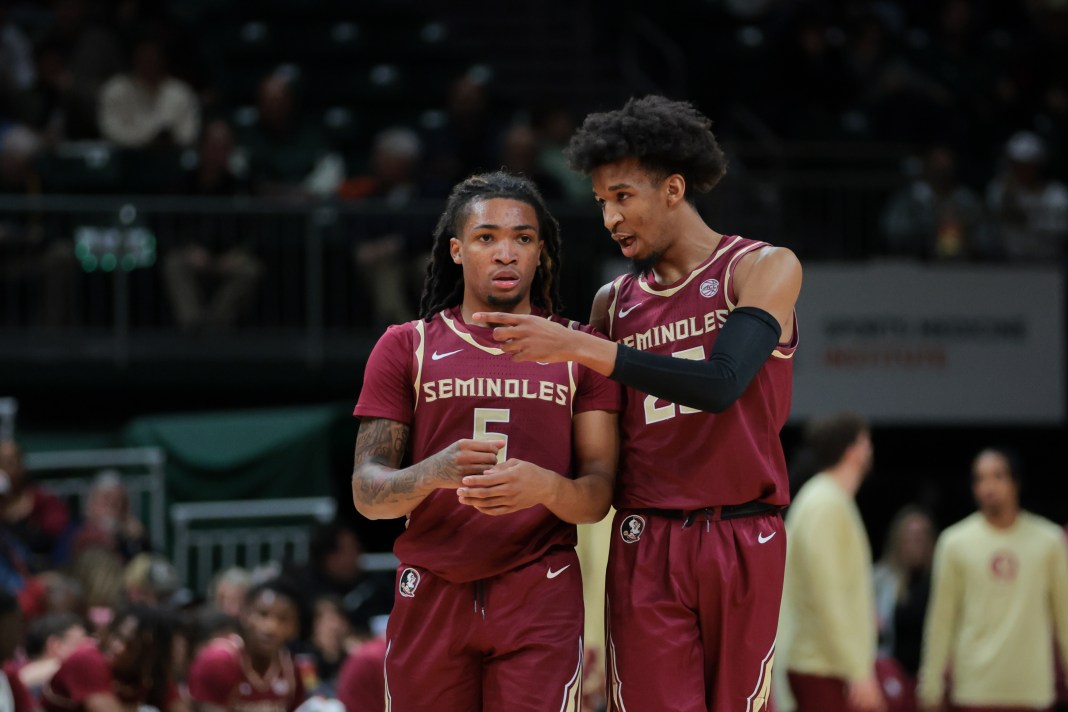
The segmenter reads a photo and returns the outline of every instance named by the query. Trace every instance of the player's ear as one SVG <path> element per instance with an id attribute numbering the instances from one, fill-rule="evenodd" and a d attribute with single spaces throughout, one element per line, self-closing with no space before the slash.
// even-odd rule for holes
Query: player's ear
<path id="1" fill-rule="evenodd" d="M 669 206 L 672 206 L 684 199 L 686 187 L 685 180 L 681 175 L 676 173 L 669 176 L 665 180 L 664 187 Z"/>
<path id="2" fill-rule="evenodd" d="M 461 242 L 456 238 L 450 238 L 450 252 L 452 259 L 456 264 L 462 264 L 461 249 Z"/>

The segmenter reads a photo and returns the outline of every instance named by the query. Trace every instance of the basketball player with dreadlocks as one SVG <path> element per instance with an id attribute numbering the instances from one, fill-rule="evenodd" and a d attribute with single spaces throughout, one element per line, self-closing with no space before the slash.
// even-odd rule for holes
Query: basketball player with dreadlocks
<path id="1" fill-rule="evenodd" d="M 499 172 L 469 177 L 454 188 L 436 228 L 418 320 L 388 328 L 371 353 L 355 415 L 360 418 L 352 486 L 356 508 L 368 518 L 408 517 L 394 550 L 400 561 L 394 607 L 387 626 L 386 709 L 552 711 L 577 709 L 581 695 L 583 606 L 575 523 L 600 521 L 609 509 L 617 457 L 619 390 L 610 380 L 576 363 L 515 363 L 492 338 L 492 328 L 472 323 L 471 314 L 491 309 L 541 318 L 571 329 L 590 330 L 557 317 L 560 229 L 531 181 Z"/>

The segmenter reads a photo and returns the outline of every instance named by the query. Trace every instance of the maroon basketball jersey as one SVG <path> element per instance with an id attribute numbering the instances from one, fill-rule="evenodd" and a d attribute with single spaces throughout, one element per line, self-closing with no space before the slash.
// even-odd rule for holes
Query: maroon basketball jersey
<path id="1" fill-rule="evenodd" d="M 390 327 L 378 342 L 369 358 L 355 415 L 386 418 L 411 425 L 408 453 L 412 462 L 422 461 L 461 439 L 503 440 L 506 444 L 498 459 L 517 458 L 571 477 L 572 415 L 589 410 L 619 411 L 621 391 L 617 385 L 593 371 L 572 362 L 549 364 L 515 362 L 493 341 L 491 328 L 463 323 L 458 306 L 436 314 L 429 322 L 420 320 Z M 409 516 L 407 527 L 395 544 L 395 554 L 405 564 L 422 567 L 447 580 L 458 583 L 490 577 L 534 560 L 554 546 L 575 546 L 575 526 L 563 522 L 542 505 L 495 518 L 458 503 L 454 489 L 438 489 L 422 501 Z M 589 329 L 556 317 L 548 317 L 575 328 Z"/>
<path id="2" fill-rule="evenodd" d="M 629 387 L 625 389 L 621 464 L 615 499 L 616 508 L 654 508 L 693 509 L 711 505 L 730 505 L 759 500 L 778 505 L 788 504 L 788 478 L 779 433 L 788 418 L 792 391 L 792 358 L 797 339 L 796 326 L 791 344 L 778 346 L 739 400 L 718 415 L 666 402 Z M 730 277 L 740 257 L 767 244 L 725 235 L 715 253 L 688 275 L 673 285 L 658 285 L 652 276 L 622 275 L 611 285 L 607 328 L 611 339 L 638 349 L 687 359 L 706 360 L 736 299 Z"/>
<path id="3" fill-rule="evenodd" d="M 189 693 L 194 701 L 240 712 L 292 712 L 304 701 L 305 695 L 301 678 L 297 673 L 290 652 L 283 648 L 266 673 L 261 676 L 254 671 L 244 651 L 244 643 L 240 636 L 231 635 L 215 639 L 200 650 L 190 667 L 188 678 Z"/>

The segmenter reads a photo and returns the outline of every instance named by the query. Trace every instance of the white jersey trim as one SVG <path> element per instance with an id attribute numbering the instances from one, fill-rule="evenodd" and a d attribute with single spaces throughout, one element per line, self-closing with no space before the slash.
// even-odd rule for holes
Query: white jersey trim
<path id="1" fill-rule="evenodd" d="M 469 344 L 483 351 L 492 355 L 500 355 L 505 354 L 503 350 L 499 348 L 483 346 L 482 344 L 478 343 L 472 335 L 458 328 L 454 321 L 441 312 L 441 317 L 447 326 L 462 339 Z"/>
<path id="2" fill-rule="evenodd" d="M 735 236 L 728 244 L 718 249 L 710 259 L 697 267 L 686 277 L 684 281 L 672 287 L 664 289 L 656 289 L 652 287 L 646 282 L 644 277 L 639 277 L 637 283 L 642 290 L 652 295 L 666 297 L 672 296 L 691 282 L 700 274 L 717 261 L 722 255 L 733 247 L 738 241 L 744 239 L 739 236 Z"/>
<path id="3" fill-rule="evenodd" d="M 581 635 L 578 640 L 578 653 L 577 664 L 575 672 L 571 678 L 565 685 L 560 708 L 560 712 L 580 712 L 581 708 L 582 692 L 583 643 Z"/>
<path id="4" fill-rule="evenodd" d="M 418 342 L 415 347 L 414 352 L 416 363 L 416 372 L 413 380 L 414 398 L 413 412 L 417 410 L 420 401 L 419 396 L 425 349 L 426 336 L 425 335 L 425 322 L 421 319 L 414 322 L 414 327 L 418 337 Z"/>
<path id="5" fill-rule="evenodd" d="M 775 654 L 775 646 L 774 642 L 762 661 L 755 686 L 747 701 L 745 712 L 765 712 L 768 708 L 768 701 L 771 689 L 771 680 Z"/>

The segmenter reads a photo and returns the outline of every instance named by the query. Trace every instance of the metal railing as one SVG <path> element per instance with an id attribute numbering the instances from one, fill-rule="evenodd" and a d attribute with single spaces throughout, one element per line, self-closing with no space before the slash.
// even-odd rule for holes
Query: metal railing
<path id="1" fill-rule="evenodd" d="M 42 487 L 64 499 L 76 514 L 83 514 L 95 474 L 104 469 L 115 469 L 128 493 L 131 512 L 145 524 L 154 547 L 166 552 L 166 526 L 165 515 L 166 503 L 165 472 L 166 454 L 160 448 L 125 448 L 121 449 L 33 452 L 24 454 L 24 465 Z"/>
<path id="2" fill-rule="evenodd" d="M 305 561 L 308 557 L 312 524 L 329 522 L 334 516 L 337 503 L 329 497 L 223 501 L 177 504 L 173 505 L 170 512 L 174 533 L 174 561 L 181 580 L 195 591 L 204 592 L 216 572 L 235 566 L 251 569 L 268 562 Z"/>
<path id="3" fill-rule="evenodd" d="M 0 195 L 0 232 L 6 236 L 7 251 L 0 257 L 0 358 L 35 362 L 103 361 L 122 368 L 130 363 L 172 359 L 190 360 L 232 352 L 242 358 L 298 360 L 313 368 L 334 357 L 348 361 L 367 352 L 379 328 L 398 319 L 379 283 L 390 272 L 395 296 L 413 317 L 432 232 L 442 201 L 417 202 L 397 211 L 379 203 L 283 202 L 254 199 L 51 196 L 31 198 Z M 861 258 L 878 250 L 877 218 L 887 196 L 900 180 L 891 173 L 795 173 L 776 165 L 749 172 L 739 163 L 730 178 L 699 205 L 713 227 L 791 247 L 803 255 Z M 198 243 L 217 254 L 236 247 L 245 253 L 255 278 L 244 303 L 232 308 L 233 324 L 201 332 L 182 328 L 174 295 L 181 291 L 167 262 L 189 243 Z M 606 265 L 618 255 L 592 202 L 588 204 L 552 204 L 565 240 L 561 290 L 572 317 L 583 318 L 594 293 L 609 277 Z M 397 237 L 394 255 L 361 262 L 361 247 L 390 234 Z M 203 297 L 209 300 L 219 280 L 210 280 Z"/>

